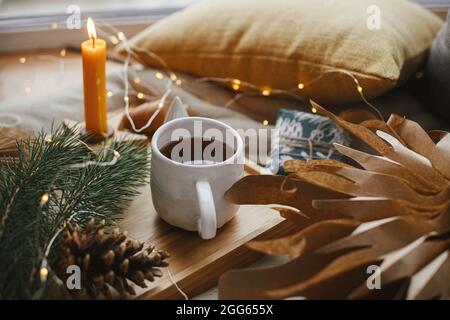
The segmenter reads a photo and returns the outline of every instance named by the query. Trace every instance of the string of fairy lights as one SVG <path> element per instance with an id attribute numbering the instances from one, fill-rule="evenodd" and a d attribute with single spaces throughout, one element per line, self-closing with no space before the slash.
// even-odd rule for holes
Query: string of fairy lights
<path id="1" fill-rule="evenodd" d="M 123 106 L 125 114 L 135 132 L 141 132 L 148 128 L 164 106 L 173 90 L 174 85 L 189 90 L 184 86 L 184 81 L 155 53 L 143 48 L 131 47 L 125 34 L 113 26 L 101 21 L 98 28 L 101 34 L 107 37 L 113 46 L 122 44 L 126 52 L 122 70 L 123 76 Z M 358 80 L 351 72 L 341 69 L 329 69 L 318 76 L 305 82 L 300 82 L 294 87 L 290 89 L 279 89 L 266 86 L 260 86 L 235 78 L 202 77 L 194 80 L 196 83 L 211 82 L 228 86 L 235 93 L 234 97 L 224 104 L 224 108 L 228 108 L 245 96 L 259 96 L 263 97 L 278 96 L 287 96 L 305 102 L 302 93 L 307 87 L 319 81 L 326 76 L 333 73 L 339 73 L 347 76 L 354 82 L 355 88 L 364 103 L 382 119 L 383 117 L 378 109 L 366 99 L 363 88 Z M 130 88 L 130 71 L 132 74 L 132 80 L 134 84 L 144 86 L 149 84 L 139 77 L 133 65 L 130 69 L 131 59 L 140 60 L 136 58 L 137 53 L 144 54 L 158 62 L 161 71 L 154 71 L 155 78 L 165 82 L 165 91 L 158 99 L 153 99 L 144 93 Z M 147 101 L 152 105 L 157 106 L 156 110 L 142 127 L 137 128 L 130 114 L 130 94 L 134 94 L 139 100 Z M 41 282 L 41 288 L 45 287 L 49 272 L 47 262 L 48 256 L 55 241 L 64 228 L 66 223 L 76 216 L 77 212 L 70 217 L 56 232 L 47 245 L 39 270 Z M 63 75 L 65 68 L 65 60 L 67 53 L 67 49 L 61 49 L 58 56 L 44 55 L 38 55 L 32 58 L 58 62 L 59 66 L 59 72 Z M 21 121 L 20 116 L 12 113 L 0 113 L 0 127 L 15 127 L 20 125 Z M 114 158 L 107 162 L 91 161 L 75 165 L 74 168 L 81 168 L 91 165 L 114 165 L 120 156 L 116 150 L 112 150 Z M 49 200 L 49 193 L 44 193 L 39 200 L 39 206 L 44 206 Z M 24 88 L 24 93 L 29 96 L 32 92 L 32 86 L 28 83 Z M 17 61 L 21 64 L 26 64 L 29 58 L 23 56 Z M 106 97 L 110 98 L 119 93 L 108 90 Z M 262 125 L 269 126 L 269 120 L 263 120 Z M 52 23 L 52 29 L 56 29 L 58 24 Z M 316 109 L 312 106 L 311 113 L 317 113 Z M 51 143 L 51 137 L 45 143 Z"/>
<path id="2" fill-rule="evenodd" d="M 43 294 L 49 273 L 48 266 L 48 259 L 51 249 L 57 238 L 65 228 L 67 223 L 76 217 L 79 213 L 86 213 L 103 218 L 103 216 L 99 215 L 95 212 L 81 210 L 74 213 L 62 223 L 61 227 L 57 229 L 55 233 L 46 246 L 42 260 L 39 269 L 39 273 L 40 281 L 39 288 L 33 298 L 38 299 Z M 111 166 L 116 164 L 121 155 L 118 151 L 104 146 L 99 152 L 103 153 L 105 158 L 110 151 L 114 157 L 109 161 L 97 161 L 91 160 L 80 163 L 73 164 L 68 167 L 68 169 L 82 169 L 91 166 Z M 50 195 L 46 192 L 39 198 L 39 205 L 42 209 L 50 200 Z M 95 152 L 90 146 L 80 139 L 77 139 L 79 143 L 83 144 L 85 146 L 93 153 Z M 50 144 L 54 142 L 50 137 L 44 140 L 46 144 Z"/>
<path id="3" fill-rule="evenodd" d="M 100 22 L 102 27 L 98 28 L 101 34 L 105 35 L 109 40 L 112 45 L 122 44 L 126 51 L 126 55 L 123 65 L 123 78 L 124 88 L 123 93 L 124 107 L 124 111 L 134 131 L 139 133 L 148 128 L 164 106 L 172 90 L 172 85 L 183 86 L 183 80 L 168 66 L 166 62 L 153 52 L 143 48 L 130 47 L 128 40 L 124 33 L 108 23 Z M 325 71 L 316 77 L 304 82 L 299 82 L 296 86 L 289 89 L 282 89 L 272 88 L 268 86 L 261 86 L 235 78 L 203 77 L 194 80 L 195 83 L 214 82 L 229 86 L 230 89 L 236 92 L 235 96 L 224 104 L 224 108 L 228 108 L 244 97 L 249 96 L 259 96 L 266 97 L 279 95 L 280 96 L 287 96 L 301 101 L 305 103 L 302 93 L 307 87 L 316 83 L 329 74 L 338 73 L 348 76 L 354 82 L 355 88 L 361 99 L 380 119 L 384 119 L 381 113 L 365 96 L 364 91 L 358 79 L 349 71 L 337 68 L 333 68 Z M 136 58 L 137 53 L 144 54 L 158 63 L 163 71 L 155 71 L 154 75 L 156 79 L 162 80 L 166 80 L 166 91 L 157 99 L 151 102 L 151 98 L 144 93 L 130 88 L 129 78 L 130 64 L 132 58 Z M 155 112 L 141 128 L 137 128 L 129 113 L 130 103 L 129 105 L 130 94 L 134 94 L 139 100 L 147 101 L 158 106 Z M 35 59 L 54 61 L 58 62 L 59 66 L 60 74 L 64 74 L 64 59 L 67 54 L 67 49 L 60 49 L 59 56 L 43 55 L 37 55 Z M 10 113 L 0 113 L 0 127 L 13 127 L 20 125 L 20 117 Z M 134 75 L 132 83 L 142 85 L 142 80 L 131 67 L 131 71 Z M 28 95 L 32 93 L 32 88 L 31 84 L 27 84 L 24 88 L 24 92 Z M 23 64 L 27 63 L 27 57 L 23 56 L 19 58 L 19 63 Z M 110 98 L 118 93 L 108 90 L 107 97 Z M 263 120 L 263 125 L 269 125 L 269 120 Z M 311 112 L 316 114 L 317 110 L 312 106 Z M 2 121 L 2 119 L 10 119 L 12 118 L 16 121 Z"/>
<path id="4" fill-rule="evenodd" d="M 167 97 L 171 92 L 172 85 L 182 86 L 183 82 L 171 68 L 167 64 L 167 63 L 156 54 L 144 48 L 130 47 L 127 38 L 123 35 L 121 39 L 126 52 L 126 56 L 123 75 L 124 81 L 124 90 L 125 114 L 129 121 L 133 129 L 137 132 L 141 132 L 150 126 L 153 120 L 164 106 L 164 103 Z M 158 107 L 147 123 L 137 130 L 129 113 L 129 96 L 128 67 L 131 57 L 136 56 L 136 52 L 145 54 L 149 57 L 154 59 L 159 63 L 161 68 L 165 71 L 165 76 L 159 71 L 155 71 L 154 75 L 157 79 L 162 80 L 167 79 L 166 90 L 160 99 L 155 100 L 151 102 L 159 105 Z M 214 82 L 229 85 L 231 89 L 237 92 L 235 96 L 224 104 L 224 108 L 228 108 L 240 99 L 249 95 L 267 97 L 276 95 L 283 96 L 288 96 L 306 103 L 303 97 L 298 94 L 307 87 L 319 81 L 326 76 L 330 74 L 337 73 L 348 76 L 355 83 L 355 88 L 362 100 L 382 121 L 383 119 L 381 112 L 365 97 L 363 88 L 357 78 L 350 72 L 346 70 L 336 68 L 327 70 L 320 75 L 306 82 L 300 82 L 294 87 L 290 89 L 278 89 L 267 86 L 260 86 L 235 78 L 202 77 L 193 81 L 197 83 L 208 82 Z M 137 98 L 145 98 L 145 95 L 141 92 L 137 92 Z M 134 77 L 134 83 L 140 83 L 140 77 Z M 316 107 L 311 107 L 311 113 L 317 113 Z M 263 120 L 263 125 L 269 125 L 269 120 Z M 114 31 L 117 31 L 113 26 L 107 26 Z M 245 87 L 248 91 L 242 91 Z"/>

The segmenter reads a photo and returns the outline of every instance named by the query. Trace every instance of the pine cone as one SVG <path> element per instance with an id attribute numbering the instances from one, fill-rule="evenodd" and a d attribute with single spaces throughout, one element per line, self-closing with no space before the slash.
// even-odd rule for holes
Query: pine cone
<path id="1" fill-rule="evenodd" d="M 155 277 L 162 277 L 162 271 L 156 267 L 165 267 L 169 264 L 165 260 L 169 255 L 164 251 L 154 251 L 154 246 L 148 246 L 144 248 L 144 244 L 138 241 L 128 239 L 126 233 L 114 228 L 110 234 L 105 235 L 105 222 L 103 221 L 98 224 L 92 219 L 83 231 L 78 225 L 73 226 L 69 223 L 66 224 L 65 232 L 60 248 L 60 256 L 57 263 L 56 272 L 61 279 L 65 282 L 70 275 L 66 271 L 70 265 L 78 265 L 81 270 L 81 286 L 91 298 L 97 298 L 102 294 L 109 299 L 114 298 L 114 291 L 123 297 L 127 294 L 135 295 L 135 292 L 128 280 L 143 288 L 147 287 L 145 280 L 153 281 Z M 80 290 L 69 290 L 74 297 L 79 296 Z"/>

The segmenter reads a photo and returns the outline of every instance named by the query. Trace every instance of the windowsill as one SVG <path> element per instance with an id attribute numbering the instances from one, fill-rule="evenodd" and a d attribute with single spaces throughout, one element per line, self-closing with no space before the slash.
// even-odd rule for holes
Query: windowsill
<path id="1" fill-rule="evenodd" d="M 67 29 L 66 24 L 68 14 L 55 14 L 43 16 L 25 16 L 18 18 L 4 18 L 0 19 L 0 48 L 0 52 L 8 52 L 47 49 L 58 49 L 66 47 L 78 47 L 80 43 L 86 39 L 87 34 L 84 28 L 87 17 L 92 16 L 96 24 L 99 37 L 109 38 L 107 34 L 101 30 L 106 30 L 110 27 L 114 27 L 122 32 L 129 38 L 158 20 L 184 8 L 186 6 L 171 7 L 154 9 L 138 10 L 134 9 L 122 10 L 106 10 L 99 12 L 83 12 L 81 24 L 82 29 Z"/>
<path id="2" fill-rule="evenodd" d="M 55 14 L 39 17 L 24 16 L 20 18 L 0 18 L 0 52 L 8 52 L 23 51 L 45 49 L 59 49 L 67 47 L 78 47 L 81 42 L 86 39 L 86 31 L 82 29 L 80 30 L 67 29 L 66 24 L 67 14 Z M 83 21 L 80 25 L 85 26 L 85 19 L 89 16 L 93 17 L 99 29 L 98 36 L 108 38 L 102 31 L 102 22 L 105 29 L 108 26 L 113 26 L 122 32 L 129 38 L 147 27 L 154 22 L 175 12 L 186 7 L 185 6 L 175 6 L 163 8 L 139 10 L 135 9 L 121 10 L 106 10 L 99 12 L 83 12 Z M 425 6 L 429 9 L 445 20 L 447 14 L 448 6 L 439 5 Z"/>
<path id="3" fill-rule="evenodd" d="M 446 19 L 449 8 L 449 6 L 437 6 L 433 7 L 434 6 L 427 8 L 437 15 L 444 20 Z"/>
<path id="4" fill-rule="evenodd" d="M 155 21 L 161 18 L 169 15 L 185 7 L 186 6 L 172 6 L 168 7 L 150 9 L 146 8 L 140 9 L 129 9 L 113 10 L 113 9 L 98 11 L 82 11 L 81 16 L 82 20 L 82 24 L 86 22 L 87 17 L 91 17 L 97 21 L 103 21 L 107 23 L 112 23 L 144 21 L 150 22 Z M 18 17 L 16 16 L 0 16 L 0 33 L 31 31 L 42 31 L 56 28 L 61 29 L 66 28 L 66 22 L 70 14 L 64 12 L 42 15 L 23 15 Z"/>

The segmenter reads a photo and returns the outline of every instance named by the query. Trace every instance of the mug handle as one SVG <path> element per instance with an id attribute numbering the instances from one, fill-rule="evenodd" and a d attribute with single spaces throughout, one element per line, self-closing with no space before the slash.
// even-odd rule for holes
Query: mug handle
<path id="1" fill-rule="evenodd" d="M 208 181 L 196 181 L 196 187 L 198 200 L 200 212 L 200 216 L 197 222 L 198 233 L 202 239 L 211 239 L 215 237 L 217 228 L 217 222 L 216 211 L 212 193 L 211 187 Z"/>

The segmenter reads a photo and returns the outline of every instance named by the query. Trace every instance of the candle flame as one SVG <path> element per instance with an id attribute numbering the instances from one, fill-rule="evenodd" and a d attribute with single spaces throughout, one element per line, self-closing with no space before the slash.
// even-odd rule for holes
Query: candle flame
<path id="1" fill-rule="evenodd" d="M 96 33 L 95 26 L 93 20 L 89 17 L 87 20 L 87 26 L 88 34 L 90 39 L 96 39 Z"/>

